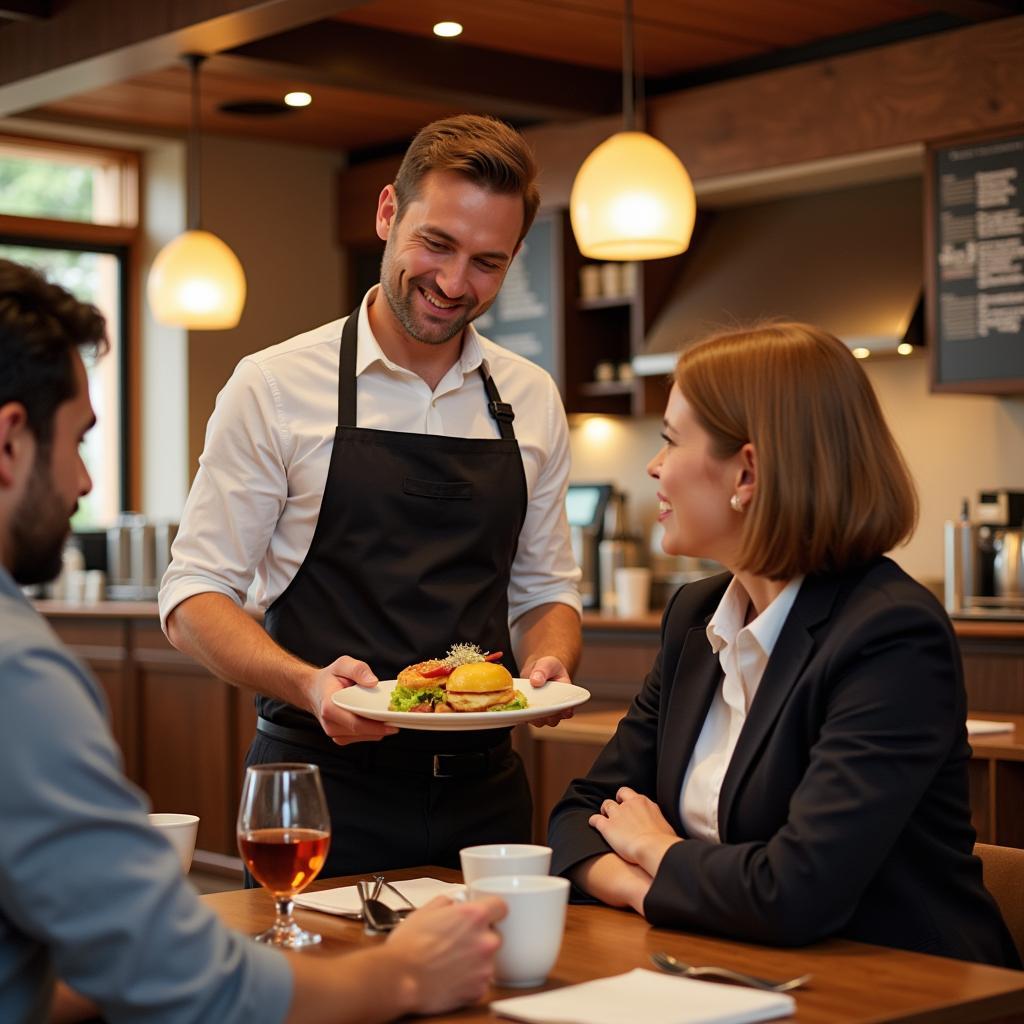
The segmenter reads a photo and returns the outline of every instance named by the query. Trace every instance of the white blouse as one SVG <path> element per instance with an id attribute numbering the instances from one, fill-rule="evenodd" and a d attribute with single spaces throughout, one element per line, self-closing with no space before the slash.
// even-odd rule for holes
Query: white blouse
<path id="1" fill-rule="evenodd" d="M 716 691 L 684 777 L 680 798 L 680 816 L 690 837 L 720 842 L 718 811 L 722 785 L 731 758 L 769 659 L 803 581 L 801 576 L 791 581 L 760 615 L 744 626 L 751 599 L 737 578 L 732 579 L 706 629 L 708 640 L 721 665 L 723 678 Z"/>

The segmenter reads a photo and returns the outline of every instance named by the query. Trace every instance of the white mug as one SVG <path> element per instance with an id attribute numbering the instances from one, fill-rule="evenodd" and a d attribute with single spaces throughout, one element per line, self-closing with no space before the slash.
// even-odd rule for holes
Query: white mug
<path id="1" fill-rule="evenodd" d="M 190 868 L 196 842 L 199 819 L 196 815 L 171 813 L 150 813 L 148 817 L 151 824 L 163 833 L 171 843 L 179 857 L 183 872 L 187 874 Z"/>
<path id="2" fill-rule="evenodd" d="M 463 848 L 460 852 L 461 866 L 464 880 L 467 885 L 480 878 L 498 875 L 545 875 L 549 874 L 552 849 L 546 846 L 510 843 L 506 844 L 492 844 Z"/>
<path id="3" fill-rule="evenodd" d="M 567 878 L 547 876 L 504 875 L 480 878 L 467 886 L 469 898 L 494 895 L 504 900 L 507 906 L 507 915 L 493 927 L 503 938 L 495 960 L 495 983 L 501 986 L 516 987 L 531 987 L 543 984 L 557 959 L 561 948 L 570 885 Z"/>
<path id="4" fill-rule="evenodd" d="M 645 616 L 649 609 L 651 578 L 650 568 L 642 567 L 620 567 L 615 569 L 614 580 L 616 610 L 619 617 L 633 618 Z"/>

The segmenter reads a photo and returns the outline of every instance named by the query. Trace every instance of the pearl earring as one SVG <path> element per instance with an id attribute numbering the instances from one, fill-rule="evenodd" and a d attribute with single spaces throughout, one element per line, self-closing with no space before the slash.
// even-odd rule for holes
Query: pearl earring
<path id="1" fill-rule="evenodd" d="M 740 497 L 738 494 L 734 493 L 730 499 L 730 506 L 735 512 L 742 513 L 744 510 L 744 506 Z"/>

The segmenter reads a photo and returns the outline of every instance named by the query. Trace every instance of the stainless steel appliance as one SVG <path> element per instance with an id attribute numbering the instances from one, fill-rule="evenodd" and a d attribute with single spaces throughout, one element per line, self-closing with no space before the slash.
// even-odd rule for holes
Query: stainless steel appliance
<path id="1" fill-rule="evenodd" d="M 601 607 L 602 579 L 600 560 L 600 545 L 605 538 L 606 514 L 614 495 L 618 493 L 611 483 L 578 483 L 569 485 L 566 498 L 566 508 L 575 558 L 582 571 L 580 590 L 583 608 L 594 609 Z"/>
<path id="2" fill-rule="evenodd" d="M 170 560 L 170 548 L 177 533 L 177 524 L 172 522 L 151 522 L 143 515 L 126 511 L 119 516 L 116 524 L 107 530 L 107 593 L 112 599 L 135 600 L 152 600 L 156 597 L 161 577 Z"/>
<path id="3" fill-rule="evenodd" d="M 1001 489 L 981 492 L 972 514 L 968 500 L 964 500 L 959 519 L 946 523 L 945 544 L 945 605 L 950 614 L 960 616 L 1024 618 L 1024 492 Z"/>

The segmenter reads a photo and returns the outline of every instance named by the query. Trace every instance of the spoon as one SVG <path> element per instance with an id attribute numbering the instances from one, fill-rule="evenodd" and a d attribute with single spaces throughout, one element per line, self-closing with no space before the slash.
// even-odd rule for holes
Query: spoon
<path id="1" fill-rule="evenodd" d="M 651 960 L 661 969 L 667 972 L 694 978 L 701 977 L 715 977 L 767 991 L 784 992 L 803 986 L 812 979 L 812 975 L 808 974 L 784 981 L 774 981 L 737 972 L 727 968 L 710 966 L 696 967 L 683 963 L 667 952 L 656 952 L 651 955 Z"/>

